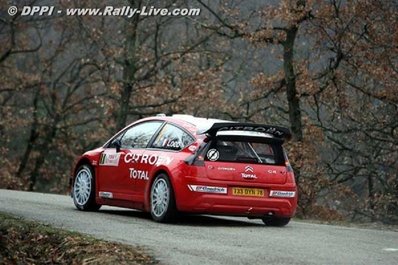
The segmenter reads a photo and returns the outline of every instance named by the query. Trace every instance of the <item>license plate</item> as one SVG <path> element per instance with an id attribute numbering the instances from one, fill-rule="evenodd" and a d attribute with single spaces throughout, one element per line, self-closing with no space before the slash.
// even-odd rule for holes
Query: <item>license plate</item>
<path id="1" fill-rule="evenodd" d="M 247 196 L 260 197 L 264 197 L 265 191 L 264 193 L 264 189 L 249 188 L 245 188 L 233 187 L 232 190 L 232 195 L 237 196 Z"/>

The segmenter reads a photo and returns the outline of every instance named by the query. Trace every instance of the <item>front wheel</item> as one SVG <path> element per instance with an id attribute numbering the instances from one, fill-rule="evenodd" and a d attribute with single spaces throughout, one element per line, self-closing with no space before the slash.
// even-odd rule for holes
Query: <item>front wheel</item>
<path id="1" fill-rule="evenodd" d="M 281 227 L 285 226 L 289 223 L 291 218 L 271 217 L 266 217 L 261 220 L 268 226 L 272 226 Z"/>
<path id="2" fill-rule="evenodd" d="M 95 203 L 95 180 L 94 173 L 92 169 L 89 165 L 83 165 L 78 168 L 75 178 L 73 188 L 73 200 L 75 205 L 77 209 L 84 211 L 94 211 L 99 209 L 102 206 Z"/>
<path id="3" fill-rule="evenodd" d="M 153 219 L 158 222 L 170 222 L 174 221 L 177 212 L 176 207 L 173 189 L 168 178 L 166 174 L 159 174 L 155 179 L 151 187 L 150 198 L 151 214 Z"/>

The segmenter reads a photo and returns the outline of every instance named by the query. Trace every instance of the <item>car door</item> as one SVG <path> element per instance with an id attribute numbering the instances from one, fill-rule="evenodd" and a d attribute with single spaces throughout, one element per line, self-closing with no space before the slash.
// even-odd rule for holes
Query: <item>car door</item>
<path id="1" fill-rule="evenodd" d="M 172 173 L 177 167 L 178 163 L 183 163 L 184 159 L 192 153 L 190 152 L 184 153 L 180 151 L 191 144 L 194 140 L 193 136 L 184 130 L 174 125 L 168 123 L 163 126 L 158 134 L 149 148 L 145 150 L 145 155 L 147 158 L 147 163 L 143 164 L 146 172 L 149 172 L 149 176 L 154 177 L 154 173 L 161 167 L 167 167 Z M 139 182 L 141 183 L 137 183 L 137 187 L 140 191 L 144 191 L 146 187 L 144 182 Z"/>
<path id="2" fill-rule="evenodd" d="M 102 154 L 99 165 L 99 185 L 100 191 L 107 192 L 112 194 L 113 199 L 130 200 L 135 201 L 140 198 L 137 193 L 138 191 L 136 187 L 137 183 L 143 182 L 147 181 L 147 174 L 142 167 L 145 165 L 145 158 L 143 155 L 148 144 L 156 132 L 161 126 L 163 122 L 161 121 L 147 121 L 132 126 L 128 128 L 121 134 L 112 141 L 109 145 L 110 148 L 106 148 Z M 115 141 L 120 141 L 120 151 L 116 153 L 116 148 L 113 147 Z"/>

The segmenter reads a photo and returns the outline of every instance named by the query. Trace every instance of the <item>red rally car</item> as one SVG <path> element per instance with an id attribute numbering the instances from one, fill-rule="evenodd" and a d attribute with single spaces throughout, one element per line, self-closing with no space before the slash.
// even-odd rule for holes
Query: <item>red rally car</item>
<path id="1" fill-rule="evenodd" d="M 71 193 L 75 206 L 80 210 L 90 211 L 97 210 L 103 205 L 107 205 L 132 208 L 150 212 L 154 220 L 160 222 L 169 222 L 175 220 L 178 212 L 240 216 L 251 218 L 261 218 L 266 225 L 285 226 L 294 215 L 297 205 L 297 191 L 294 174 L 282 145 L 291 135 L 289 130 L 282 127 L 194 117 L 189 115 L 174 115 L 170 117 L 159 115 L 139 120 L 122 129 L 101 147 L 87 152 L 80 157 L 71 179 Z"/>

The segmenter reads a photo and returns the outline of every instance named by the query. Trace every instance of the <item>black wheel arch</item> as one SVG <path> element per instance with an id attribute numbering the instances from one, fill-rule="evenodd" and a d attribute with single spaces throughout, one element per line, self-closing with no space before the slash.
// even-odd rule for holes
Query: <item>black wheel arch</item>
<path id="1" fill-rule="evenodd" d="M 173 223 L 176 219 L 178 215 L 178 210 L 176 204 L 175 190 L 172 182 L 172 178 L 170 176 L 167 171 L 158 170 L 156 175 L 154 174 L 149 186 L 149 188 L 150 186 L 148 199 L 149 211 L 152 215 L 152 219 L 158 222 L 167 223 Z M 164 179 L 168 184 L 170 188 L 169 195 L 169 200 L 168 204 L 167 209 L 161 216 L 157 216 L 152 213 L 151 199 L 151 195 L 154 183 L 160 179 Z"/>
<path id="2" fill-rule="evenodd" d="M 81 157 L 73 169 L 72 173 L 70 177 L 69 183 L 69 187 L 70 195 L 72 196 L 73 187 L 76 175 L 79 168 L 83 165 L 88 165 L 96 174 L 95 169 L 91 162 L 89 158 L 85 157 Z"/>
<path id="3" fill-rule="evenodd" d="M 170 172 L 163 168 L 162 168 L 155 170 L 151 175 L 150 180 L 149 180 L 145 189 L 145 203 L 144 207 L 146 211 L 150 212 L 150 206 L 151 208 L 150 202 L 150 198 L 151 188 L 157 176 L 161 174 L 165 174 L 169 180 L 171 185 L 174 192 L 174 196 L 175 196 L 175 192 L 174 185 L 172 178 L 170 176 Z"/>

